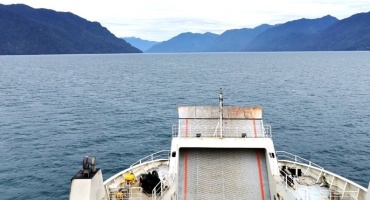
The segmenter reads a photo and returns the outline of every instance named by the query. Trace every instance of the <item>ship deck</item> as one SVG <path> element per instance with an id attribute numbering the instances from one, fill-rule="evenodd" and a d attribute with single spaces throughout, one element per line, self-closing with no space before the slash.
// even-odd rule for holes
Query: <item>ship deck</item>
<path id="1" fill-rule="evenodd" d="M 150 162 L 145 163 L 134 166 L 117 174 L 112 178 L 108 180 L 104 183 L 106 190 L 108 194 L 108 199 L 113 200 L 128 200 L 130 199 L 151 200 L 153 199 L 151 194 L 146 194 L 143 190 L 140 185 L 140 177 L 141 175 L 154 170 L 157 171 L 160 179 L 163 183 L 165 177 L 169 170 L 168 161 L 162 159 L 160 160 L 154 160 Z M 131 181 L 126 181 L 124 177 L 126 173 L 128 173 L 132 171 L 135 175 L 135 180 L 130 182 Z"/>
<path id="2" fill-rule="evenodd" d="M 350 199 L 365 199 L 366 193 L 366 189 L 351 182 L 344 178 L 323 169 L 310 165 L 294 162 L 289 162 L 285 160 L 279 160 L 279 167 L 283 166 L 294 167 L 302 169 L 302 175 L 293 177 L 293 184 L 289 184 L 289 182 L 283 174 L 276 176 L 274 176 L 272 182 L 275 182 L 277 194 L 276 199 L 280 199 L 279 195 L 285 199 L 313 199 L 317 200 L 332 199 L 341 199 L 345 200 Z M 115 175 L 115 176 L 104 182 L 105 188 L 110 200 L 116 200 L 141 199 L 145 200 L 156 199 L 169 199 L 174 198 L 169 194 L 173 194 L 177 188 L 173 183 L 169 183 L 165 178 L 169 178 L 168 174 L 169 168 L 169 161 L 166 159 L 155 159 L 156 156 L 150 155 L 149 157 L 154 159 L 131 166 L 130 168 Z M 156 194 L 155 197 L 151 194 L 146 194 L 140 186 L 140 175 L 156 170 L 160 179 L 164 186 L 164 187 L 160 194 Z M 135 174 L 136 180 L 128 184 L 126 180 L 125 182 L 124 175 L 129 172 L 133 172 Z M 325 175 L 326 179 L 326 184 L 322 184 L 323 180 L 319 179 Z M 123 191 L 123 195 L 121 196 L 116 194 Z M 168 151 L 164 153 L 168 156 Z"/>
<path id="3" fill-rule="evenodd" d="M 313 199 L 317 200 L 322 199 L 329 199 L 330 193 L 328 187 L 320 187 L 320 184 L 316 184 L 314 179 L 310 177 L 300 177 L 299 180 L 295 180 L 296 184 L 292 187 L 287 184 L 283 176 L 278 176 L 275 180 L 280 193 L 285 193 L 285 197 L 287 194 L 294 199 Z M 151 194 L 146 194 L 141 190 L 140 184 L 137 179 L 134 183 L 128 184 L 124 181 L 120 183 L 115 187 L 111 187 L 110 194 L 110 199 L 113 200 L 140 199 L 145 200 L 151 200 L 152 198 Z M 168 171 L 168 165 L 162 163 L 157 165 L 153 165 L 147 170 L 156 170 L 159 176 L 162 181 Z M 117 196 L 118 191 L 124 191 L 122 196 Z M 128 193 L 128 187 L 132 188 Z M 169 188 L 169 190 L 173 190 L 175 188 Z"/>
<path id="4" fill-rule="evenodd" d="M 334 193 L 330 194 L 329 188 L 324 186 L 320 186 L 320 184 L 314 182 L 316 180 L 311 177 L 300 177 L 299 180 L 297 179 L 294 180 L 295 183 L 293 187 L 289 186 L 285 180 L 284 182 L 284 178 L 285 177 L 281 176 L 277 178 L 276 183 L 277 183 L 277 187 L 280 193 L 286 193 L 287 196 L 291 196 L 293 200 L 294 199 L 313 199 L 317 200 L 330 199 L 330 197 L 334 195 Z M 339 196 L 340 195 L 335 193 L 335 194 Z"/>

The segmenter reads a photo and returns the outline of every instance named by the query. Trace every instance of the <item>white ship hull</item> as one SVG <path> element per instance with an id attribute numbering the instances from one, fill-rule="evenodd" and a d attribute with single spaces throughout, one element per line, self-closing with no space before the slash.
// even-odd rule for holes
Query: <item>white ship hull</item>
<path id="1" fill-rule="evenodd" d="M 72 179 L 71 186 L 70 200 L 124 200 L 147 199 L 172 200 L 176 199 L 183 200 L 197 199 L 202 200 L 229 199 L 294 200 L 345 199 L 370 200 L 370 195 L 367 189 L 334 173 L 328 171 L 309 161 L 289 153 L 276 151 L 272 140 L 271 127 L 263 124 L 261 107 L 223 107 L 222 94 L 220 94 L 220 107 L 193 106 L 179 107 L 179 124 L 173 127 L 171 150 L 158 152 L 142 159 L 107 180 L 103 183 L 100 169 L 96 170 L 93 161 L 90 170 L 85 157 L 82 171 Z"/>

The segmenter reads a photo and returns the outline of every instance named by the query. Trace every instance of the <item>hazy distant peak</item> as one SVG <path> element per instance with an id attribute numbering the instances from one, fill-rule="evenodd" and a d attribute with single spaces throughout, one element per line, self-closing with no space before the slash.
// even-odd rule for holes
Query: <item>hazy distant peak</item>
<path id="1" fill-rule="evenodd" d="M 264 29 L 272 27 L 273 25 L 266 24 L 262 24 L 260 25 L 255 27 L 254 29 Z"/>
<path id="2" fill-rule="evenodd" d="M 182 33 L 178 34 L 180 35 L 175 36 L 175 37 L 183 35 L 218 35 L 216 34 L 211 32 L 199 33 L 188 32 L 184 32 Z"/>
<path id="3" fill-rule="evenodd" d="M 146 40 L 138 37 L 132 36 L 131 36 L 129 37 L 123 37 L 123 39 L 133 39 L 144 40 Z"/>
<path id="4" fill-rule="evenodd" d="M 322 18 L 330 18 L 337 19 L 337 18 L 333 16 L 328 14 L 328 15 L 321 17 Z"/>
<path id="5" fill-rule="evenodd" d="M 302 18 L 286 22 L 287 23 L 283 23 L 283 24 L 294 23 L 311 22 L 318 21 L 329 21 L 333 22 L 338 21 L 338 19 L 330 15 L 326 15 L 326 16 L 318 18 Z"/>
<path id="6" fill-rule="evenodd" d="M 133 46 L 139 49 L 144 52 L 145 51 L 157 44 L 160 42 L 146 40 L 136 37 L 125 37 L 121 39 L 123 39 L 127 42 L 131 44 Z"/>
<path id="7" fill-rule="evenodd" d="M 233 32 L 238 32 L 248 30 L 253 30 L 250 28 L 241 28 L 237 29 L 231 29 L 224 31 L 221 35 L 227 34 Z"/>
<path id="8" fill-rule="evenodd" d="M 219 35 L 211 32 L 210 32 L 206 32 L 201 35 Z"/>
<path id="9" fill-rule="evenodd" d="M 171 39 L 158 44 L 147 50 L 146 52 L 154 53 L 157 52 L 168 52 L 166 53 L 173 52 L 201 52 L 206 50 L 219 35 L 212 33 L 208 32 L 204 33 L 198 33 L 186 32 L 178 35 L 172 38 Z"/>
<path id="10" fill-rule="evenodd" d="M 145 41 L 156 42 L 158 41 L 153 41 L 144 39 L 139 37 L 131 36 L 129 37 L 124 37 L 121 39 L 127 40 L 125 39 L 132 40 L 138 40 Z"/>

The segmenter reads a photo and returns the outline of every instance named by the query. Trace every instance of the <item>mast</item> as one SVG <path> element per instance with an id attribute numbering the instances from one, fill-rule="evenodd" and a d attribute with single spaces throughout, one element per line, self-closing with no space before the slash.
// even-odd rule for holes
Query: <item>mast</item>
<path id="1" fill-rule="evenodd" d="M 220 116 L 219 120 L 221 121 L 219 121 L 220 127 L 220 136 L 222 139 L 223 135 L 223 95 L 222 88 L 220 88 L 219 103 L 219 112 Z"/>

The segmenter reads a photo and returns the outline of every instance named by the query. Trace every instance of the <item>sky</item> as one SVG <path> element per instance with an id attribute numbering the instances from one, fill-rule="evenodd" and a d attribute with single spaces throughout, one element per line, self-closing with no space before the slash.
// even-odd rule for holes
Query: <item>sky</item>
<path id="1" fill-rule="evenodd" d="M 20 3 L 28 5 L 35 8 L 45 8 L 65 12 L 71 12 L 90 21 L 97 21 L 118 37 L 129 37 L 133 36 L 152 41 L 164 41 L 184 32 L 202 33 L 209 32 L 220 34 L 228 29 L 253 28 L 262 24 L 268 24 L 272 25 L 303 18 L 313 19 L 322 17 L 326 15 L 331 15 L 340 19 L 346 18 L 357 13 L 370 11 L 370 0 L 212 0 L 214 1 L 206 0 L 65 0 L 61 1 L 53 0 L 0 0 L 0 4 L 13 4 Z"/>

